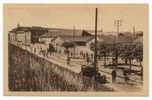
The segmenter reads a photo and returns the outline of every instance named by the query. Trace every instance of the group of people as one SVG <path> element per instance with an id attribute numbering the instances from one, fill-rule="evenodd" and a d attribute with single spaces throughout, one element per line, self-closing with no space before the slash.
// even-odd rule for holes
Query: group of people
<path id="1" fill-rule="evenodd" d="M 129 75 L 127 70 L 125 68 L 123 71 L 123 75 L 125 83 L 128 84 L 129 79 Z M 112 83 L 115 83 L 116 81 L 117 76 L 118 77 L 116 69 L 113 69 L 111 74 L 112 76 Z"/>

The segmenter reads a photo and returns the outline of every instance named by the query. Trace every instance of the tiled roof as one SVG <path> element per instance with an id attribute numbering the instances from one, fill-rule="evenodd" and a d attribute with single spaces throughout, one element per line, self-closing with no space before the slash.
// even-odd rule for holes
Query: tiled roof
<path id="1" fill-rule="evenodd" d="M 86 37 L 78 36 L 72 37 L 74 36 L 61 36 L 59 37 L 65 41 L 70 41 L 77 42 L 81 41 L 82 42 L 87 42 L 93 39 L 95 37 L 90 36 Z"/>

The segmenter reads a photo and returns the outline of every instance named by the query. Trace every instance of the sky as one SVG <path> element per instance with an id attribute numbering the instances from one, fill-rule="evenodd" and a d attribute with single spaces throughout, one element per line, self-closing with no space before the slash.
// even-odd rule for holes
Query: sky
<path id="1" fill-rule="evenodd" d="M 101 29 L 105 32 L 107 32 L 116 31 L 116 27 L 114 24 L 114 20 L 122 20 L 122 24 L 120 27 L 120 31 L 132 31 L 134 25 L 136 29 L 136 31 L 141 31 L 148 32 L 148 5 L 144 4 L 118 4 L 91 4 L 76 4 L 63 5 L 55 4 L 46 4 L 34 4 L 36 5 L 30 4 L 5 4 L 4 7 L 4 24 L 5 32 L 7 32 L 14 28 L 19 24 L 22 26 L 38 26 L 54 28 L 71 28 L 71 29 L 75 26 L 76 29 L 94 30 L 95 22 L 95 8 L 98 8 L 98 30 L 102 30 Z"/>

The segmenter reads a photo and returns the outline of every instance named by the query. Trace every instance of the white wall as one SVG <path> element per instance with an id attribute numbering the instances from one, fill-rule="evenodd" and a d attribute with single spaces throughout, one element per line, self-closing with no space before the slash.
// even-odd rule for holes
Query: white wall
<path id="1" fill-rule="evenodd" d="M 17 40 L 18 41 L 19 41 L 23 43 L 24 44 L 30 44 L 31 42 L 31 33 L 29 32 L 19 32 L 16 34 Z"/>

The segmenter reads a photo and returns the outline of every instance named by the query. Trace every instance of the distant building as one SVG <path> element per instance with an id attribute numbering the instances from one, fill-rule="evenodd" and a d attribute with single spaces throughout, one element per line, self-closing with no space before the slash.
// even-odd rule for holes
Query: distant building
<path id="1" fill-rule="evenodd" d="M 14 41 L 25 44 L 30 44 L 31 42 L 31 35 L 30 28 L 28 27 L 22 27 L 18 26 L 17 28 L 13 29 L 9 32 L 9 39 L 10 41 Z"/>
<path id="2" fill-rule="evenodd" d="M 58 47 L 65 42 L 72 42 L 76 44 L 78 46 L 86 46 L 87 41 L 90 41 L 88 40 L 93 38 L 92 36 L 87 34 L 88 32 L 84 30 L 78 30 L 78 29 L 76 30 L 68 29 L 52 28 L 48 28 L 48 32 L 44 34 L 39 37 L 39 42 L 42 42 L 47 45 L 51 43 L 52 44 L 55 46 L 56 49 Z"/>
<path id="3" fill-rule="evenodd" d="M 63 54 L 67 53 L 66 52 L 66 46 L 65 48 L 63 44 L 67 43 L 70 44 L 71 42 L 71 45 L 75 45 L 69 48 L 68 49 L 71 57 L 73 57 L 86 58 L 87 56 L 91 58 L 92 59 L 93 59 L 94 53 L 90 48 L 90 44 L 93 43 L 94 43 L 94 37 L 90 36 L 85 37 L 79 36 L 74 37 L 70 36 L 59 36 L 61 37 L 57 37 L 53 40 L 52 40 L 51 44 L 52 43 L 58 53 Z"/>
<path id="4" fill-rule="evenodd" d="M 55 37 L 50 34 L 52 33 L 48 32 L 44 34 L 42 34 L 39 38 L 39 42 L 46 44 L 50 44 L 51 42 Z"/>
<path id="5" fill-rule="evenodd" d="M 47 33 L 48 31 L 48 29 L 47 28 L 39 27 L 31 27 L 31 41 L 32 43 L 36 43 L 39 42 L 39 37 L 43 34 Z"/>
<path id="6" fill-rule="evenodd" d="M 48 31 L 50 35 L 54 37 L 55 36 L 74 36 L 72 37 L 77 36 L 81 36 L 85 33 L 87 33 L 87 31 L 78 29 L 69 29 L 55 28 L 48 28 Z"/>
<path id="7" fill-rule="evenodd" d="M 137 31 L 139 32 L 131 33 L 132 32 L 127 32 L 119 33 L 118 36 L 117 42 L 120 43 L 126 43 L 137 42 L 141 42 L 142 44 L 143 40 L 143 32 L 141 31 Z"/>
<path id="8" fill-rule="evenodd" d="M 12 41 L 20 42 L 24 44 L 36 43 L 39 42 L 39 36 L 40 36 L 48 31 L 47 29 L 40 27 L 23 27 L 18 25 L 18 27 L 13 29 L 10 31 L 9 32 L 9 40 Z"/>
<path id="9" fill-rule="evenodd" d="M 82 58 L 82 56 L 86 57 L 86 55 L 92 58 L 93 59 L 94 54 L 92 50 L 91 51 L 90 46 L 93 42 L 94 43 L 95 39 L 94 41 L 94 36 L 85 30 L 79 30 L 65 29 L 53 28 L 49 28 L 47 33 L 44 34 L 39 37 L 39 42 L 43 42 L 45 45 L 49 46 L 49 44 L 52 44 L 54 47 L 56 52 L 61 54 L 65 54 L 66 52 L 66 47 L 64 47 L 63 43 L 68 43 L 72 45 L 74 45 L 74 47 L 68 48 L 71 56 L 80 57 L 81 56 Z M 103 41 L 102 37 L 101 39 L 97 38 L 97 40 L 101 42 L 102 41 Z"/>

